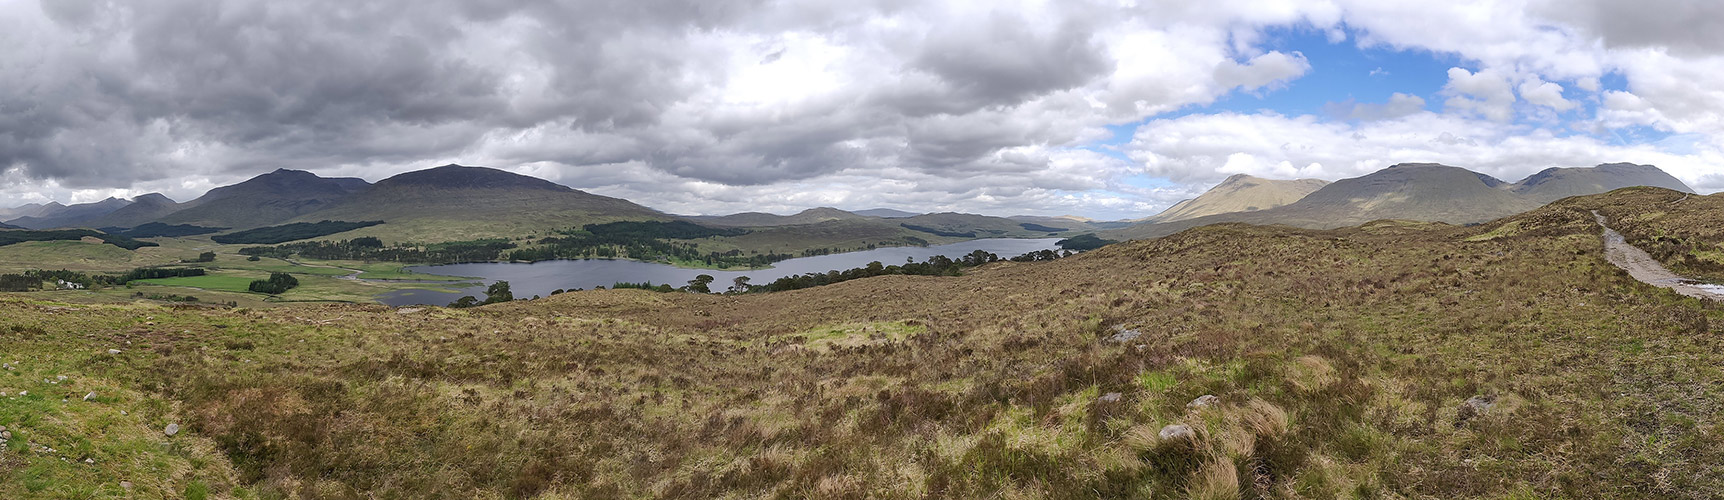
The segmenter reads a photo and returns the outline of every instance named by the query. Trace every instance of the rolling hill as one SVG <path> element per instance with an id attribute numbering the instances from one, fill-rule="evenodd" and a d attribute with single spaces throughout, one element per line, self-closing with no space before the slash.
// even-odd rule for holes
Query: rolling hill
<path id="1" fill-rule="evenodd" d="M 670 220 L 671 216 L 625 200 L 591 194 L 545 180 L 490 168 L 448 165 L 389 177 L 324 209 L 306 213 L 290 221 L 297 222 L 382 220 L 385 224 L 328 237 L 333 240 L 360 236 L 375 236 L 394 241 L 434 242 L 533 235 L 557 229 L 622 220 Z"/>
<path id="2" fill-rule="evenodd" d="M 130 205 L 130 201 L 110 197 L 98 202 L 69 205 L 61 205 L 57 203 L 51 203 L 42 207 L 35 216 L 26 216 L 6 221 L 12 225 L 33 229 L 44 229 L 74 227 L 88 227 L 89 222 Z"/>
<path id="3" fill-rule="evenodd" d="M 1540 204 L 1549 203 L 1566 197 L 1588 195 L 1607 192 L 1620 188 L 1636 186 L 1660 187 L 1686 193 L 1694 193 L 1693 189 L 1655 166 L 1626 163 L 1615 163 L 1586 168 L 1550 168 L 1533 175 L 1509 187 L 1510 191 Z"/>
<path id="4" fill-rule="evenodd" d="M 1180 202 L 1159 214 L 1143 220 L 1149 222 L 1170 222 L 1226 213 L 1258 211 L 1291 204 L 1324 187 L 1329 182 L 1315 179 L 1279 180 L 1264 179 L 1244 174 L 1236 174 L 1196 198 Z"/>
<path id="5" fill-rule="evenodd" d="M 343 199 L 363 190 L 368 186 L 363 180 L 326 178 L 304 171 L 279 169 L 236 184 L 212 189 L 203 196 L 184 204 L 185 208 L 163 216 L 153 221 L 171 224 L 191 224 L 200 226 L 245 229 L 267 226 L 283 222 L 301 215 L 326 208 Z"/>
<path id="6" fill-rule="evenodd" d="M 817 207 L 792 215 L 785 216 L 759 212 L 747 212 L 721 216 L 690 216 L 686 218 L 697 223 L 714 226 L 737 227 L 763 227 L 810 224 L 836 220 L 855 220 L 868 219 L 872 217 L 828 207 Z"/>
<path id="7" fill-rule="evenodd" d="M 921 214 L 901 210 L 882 208 L 874 208 L 876 209 L 858 210 L 851 213 L 865 216 L 887 218 L 899 218 L 912 217 Z"/>

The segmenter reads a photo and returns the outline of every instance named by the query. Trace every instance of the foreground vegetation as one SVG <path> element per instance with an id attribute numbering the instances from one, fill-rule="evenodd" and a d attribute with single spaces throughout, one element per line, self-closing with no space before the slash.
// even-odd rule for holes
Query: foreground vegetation
<path id="1" fill-rule="evenodd" d="M 885 276 L 784 293 L 714 296 L 621 290 L 575 292 L 467 309 L 400 309 L 348 305 L 269 309 L 62 304 L 19 294 L 0 303 L 0 422 L 14 435 L 0 454 L 0 497 L 487 498 L 783 497 L 788 498 L 1713 498 L 1724 495 L 1724 308 L 1633 281 L 1603 260 L 1593 208 L 1611 214 L 1619 228 L 1691 209 L 1672 205 L 1656 218 L 1633 211 L 1655 193 L 1622 192 L 1565 202 L 1481 227 L 1385 222 L 1329 231 L 1220 224 L 1050 262 L 988 264 L 957 277 Z"/>

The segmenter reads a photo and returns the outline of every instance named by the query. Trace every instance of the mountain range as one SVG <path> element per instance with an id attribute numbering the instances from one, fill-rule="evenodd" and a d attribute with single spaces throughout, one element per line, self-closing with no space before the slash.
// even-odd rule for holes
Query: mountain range
<path id="1" fill-rule="evenodd" d="M 1554 200 L 1577 195 L 1601 193 L 1630 186 L 1655 186 L 1691 193 L 1691 188 L 1652 165 L 1608 164 L 1595 167 L 1549 169 L 1512 184 L 1484 174 L 1457 167 L 1426 163 L 1398 164 L 1360 177 L 1331 182 L 1294 202 L 1263 210 L 1227 212 L 1163 222 L 1152 218 L 1134 226 L 1103 233 L 1111 239 L 1143 239 L 1168 235 L 1193 227 L 1225 222 L 1272 224 L 1321 229 L 1351 226 L 1377 220 L 1392 219 L 1461 224 L 1479 223 L 1531 210 Z M 1197 199 L 1213 196 L 1210 206 L 1242 206 L 1260 202 L 1249 197 L 1261 191 L 1227 188 L 1230 183 L 1226 182 Z"/>
<path id="2" fill-rule="evenodd" d="M 956 213 L 920 214 L 888 209 L 848 211 L 822 206 L 791 215 L 750 212 L 721 216 L 674 216 L 621 199 L 592 194 L 541 179 L 489 168 L 448 165 L 393 176 L 373 184 L 357 178 L 325 178 L 309 172 L 281 169 L 232 185 L 215 188 L 198 198 L 181 204 L 155 192 L 128 200 L 112 198 L 82 205 L 32 204 L 0 210 L 9 226 L 36 229 L 64 227 L 125 228 L 153 222 L 243 230 L 292 222 L 343 221 L 385 221 L 379 225 L 334 237 L 376 236 L 393 241 L 431 242 L 530 236 L 602 222 L 687 220 L 713 226 L 755 228 L 756 235 L 739 238 L 739 246 L 756 239 L 778 248 L 787 241 L 818 248 L 823 241 L 861 243 L 936 241 L 992 237 L 1064 237 L 1095 231 L 1110 239 L 1152 238 L 1211 223 L 1234 222 L 1325 228 L 1349 226 L 1386 218 L 1465 224 L 1482 222 L 1526 211 L 1569 196 L 1599 193 L 1630 186 L 1655 186 L 1693 193 L 1688 186 L 1654 166 L 1616 163 L 1584 168 L 1551 168 L 1512 184 L 1462 168 L 1436 164 L 1402 163 L 1361 177 L 1329 182 L 1313 179 L 1275 180 L 1233 175 L 1195 199 L 1185 200 L 1156 215 L 1133 221 L 1096 221 L 1077 217 L 1016 216 L 1008 218 Z"/>

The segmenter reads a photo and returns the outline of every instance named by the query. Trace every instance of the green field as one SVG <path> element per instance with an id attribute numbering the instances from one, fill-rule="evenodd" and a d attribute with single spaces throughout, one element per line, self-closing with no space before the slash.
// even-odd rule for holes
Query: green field
<path id="1" fill-rule="evenodd" d="M 267 275 L 263 276 L 207 275 L 203 276 L 166 278 L 159 279 L 137 280 L 132 283 L 148 285 L 195 288 L 214 291 L 241 292 L 248 292 L 248 287 L 251 282 L 260 279 L 267 278 Z"/>

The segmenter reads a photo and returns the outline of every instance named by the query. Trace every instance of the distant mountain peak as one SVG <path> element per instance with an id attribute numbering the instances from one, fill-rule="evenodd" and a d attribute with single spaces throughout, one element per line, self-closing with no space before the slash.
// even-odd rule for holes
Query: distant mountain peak
<path id="1" fill-rule="evenodd" d="M 1595 194 L 1632 186 L 1649 186 L 1666 188 L 1689 193 L 1695 192 L 1689 186 L 1655 166 L 1629 163 L 1608 163 L 1590 167 L 1569 168 L 1559 167 L 1547 168 L 1505 188 L 1515 193 L 1541 203 L 1548 203 L 1565 197 Z"/>
<path id="2" fill-rule="evenodd" d="M 379 188 L 400 188 L 407 187 L 449 189 L 534 189 L 564 191 L 572 191 L 574 189 L 546 180 L 487 167 L 473 167 L 453 164 L 400 174 L 378 182 L 375 186 Z"/>
<path id="3" fill-rule="evenodd" d="M 1158 222 L 1169 222 L 1225 213 L 1265 210 L 1293 203 L 1323 187 L 1327 182 L 1315 179 L 1281 180 L 1265 179 L 1241 173 L 1230 176 L 1198 197 L 1180 202 L 1147 220 Z"/>

